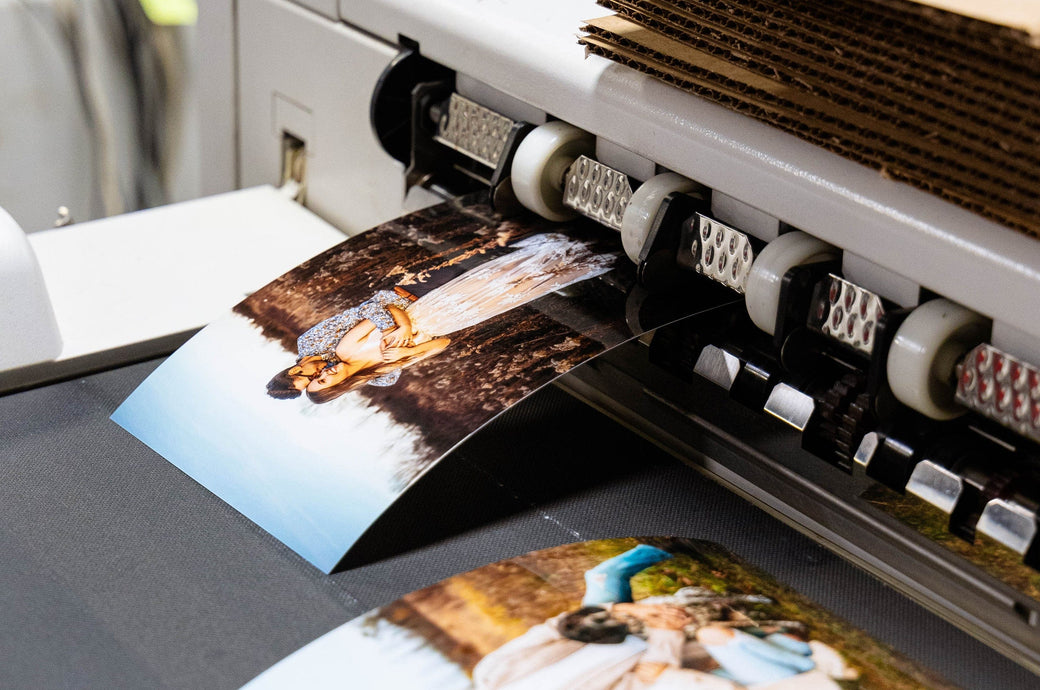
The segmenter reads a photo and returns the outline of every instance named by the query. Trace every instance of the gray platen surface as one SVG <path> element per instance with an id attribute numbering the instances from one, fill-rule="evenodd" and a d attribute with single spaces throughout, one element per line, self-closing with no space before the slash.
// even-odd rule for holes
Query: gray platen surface
<path id="1" fill-rule="evenodd" d="M 889 644 L 965 687 L 1036 688 L 1037 678 L 593 410 L 551 387 L 510 411 L 436 467 L 371 529 L 340 572 L 326 577 L 110 421 L 109 414 L 158 363 L 147 362 L 0 398 L 0 687 L 236 687 L 291 652 L 356 615 L 456 573 L 529 551 L 581 540 L 621 536 L 675 535 L 716 541 Z"/>

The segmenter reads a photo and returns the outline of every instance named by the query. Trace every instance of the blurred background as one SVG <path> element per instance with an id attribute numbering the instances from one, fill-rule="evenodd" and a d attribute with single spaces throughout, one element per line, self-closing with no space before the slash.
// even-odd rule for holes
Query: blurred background
<path id="1" fill-rule="evenodd" d="M 192 60 L 198 10 L 196 0 L 0 0 L 0 203 L 28 233 L 73 221 L 84 221 L 200 196 L 200 148 L 196 85 L 202 76 Z M 67 209 L 68 219 L 58 212 L 60 207 Z"/>

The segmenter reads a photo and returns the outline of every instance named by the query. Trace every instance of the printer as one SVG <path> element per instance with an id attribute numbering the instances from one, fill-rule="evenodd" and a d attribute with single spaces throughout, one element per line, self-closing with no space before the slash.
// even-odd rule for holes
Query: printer
<path id="1" fill-rule="evenodd" d="M 1035 667 L 1040 660 L 1040 606 L 1029 596 L 871 505 L 864 493 L 875 484 L 937 510 L 956 540 L 993 540 L 1024 568 L 1039 564 L 1035 543 L 1039 494 L 1031 494 L 1040 436 L 1040 329 L 1035 300 L 1040 284 L 1040 244 L 1034 239 L 747 117 L 585 51 L 576 41 L 583 22 L 609 13 L 592 2 L 517 2 L 364 0 L 202 4 L 200 49 L 206 57 L 208 95 L 204 95 L 207 150 L 224 154 L 203 182 L 215 189 L 275 182 L 283 176 L 285 147 L 297 148 L 306 161 L 307 207 L 347 232 L 356 232 L 418 205 L 482 187 L 501 211 L 520 205 L 551 220 L 583 215 L 620 234 L 648 289 L 724 291 L 718 308 L 609 355 L 565 377 L 562 386 L 659 443 L 1009 654 Z"/>
<path id="2" fill-rule="evenodd" d="M 305 208 L 343 233 L 353 234 L 414 209 L 472 191 L 486 192 L 496 209 L 508 214 L 522 208 L 554 221 L 584 215 L 620 237 L 647 293 L 698 291 L 713 296 L 711 308 L 614 351 L 564 377 L 560 385 L 1034 671 L 1040 670 L 1040 601 L 966 552 L 983 540 L 1028 574 L 1040 568 L 1040 318 L 1040 241 L 762 123 L 586 51 L 577 42 L 582 22 L 608 13 L 595 2 L 534 0 L 209 0 L 199 4 L 201 138 L 206 157 L 201 183 L 206 194 L 284 182 L 306 189 Z M 954 549 L 876 505 L 882 495 L 914 503 L 937 518 L 961 548 Z M 639 295 L 632 296 L 631 319 L 639 319 Z"/>

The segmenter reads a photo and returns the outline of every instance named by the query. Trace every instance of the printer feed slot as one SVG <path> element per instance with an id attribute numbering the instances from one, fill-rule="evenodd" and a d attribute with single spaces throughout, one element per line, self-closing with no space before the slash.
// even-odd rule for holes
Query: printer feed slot
<path id="1" fill-rule="evenodd" d="M 281 168 L 279 185 L 292 199 L 304 204 L 306 200 L 306 158 L 307 154 L 306 143 L 301 139 L 289 132 L 283 130 L 281 145 Z"/>

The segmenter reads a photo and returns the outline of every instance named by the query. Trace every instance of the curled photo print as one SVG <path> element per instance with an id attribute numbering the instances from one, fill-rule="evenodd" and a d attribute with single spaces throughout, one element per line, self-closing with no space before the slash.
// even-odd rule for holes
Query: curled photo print
<path id="1" fill-rule="evenodd" d="M 112 415 L 116 422 L 169 461 L 324 572 L 331 572 L 371 524 L 405 491 L 449 451 L 509 407 L 571 369 L 667 320 L 663 316 L 632 324 L 635 267 L 625 258 L 617 236 L 584 220 L 556 224 L 527 215 L 502 219 L 480 202 L 464 200 L 431 207 L 385 223 L 324 252 L 263 287 L 200 332 L 164 362 Z"/>

